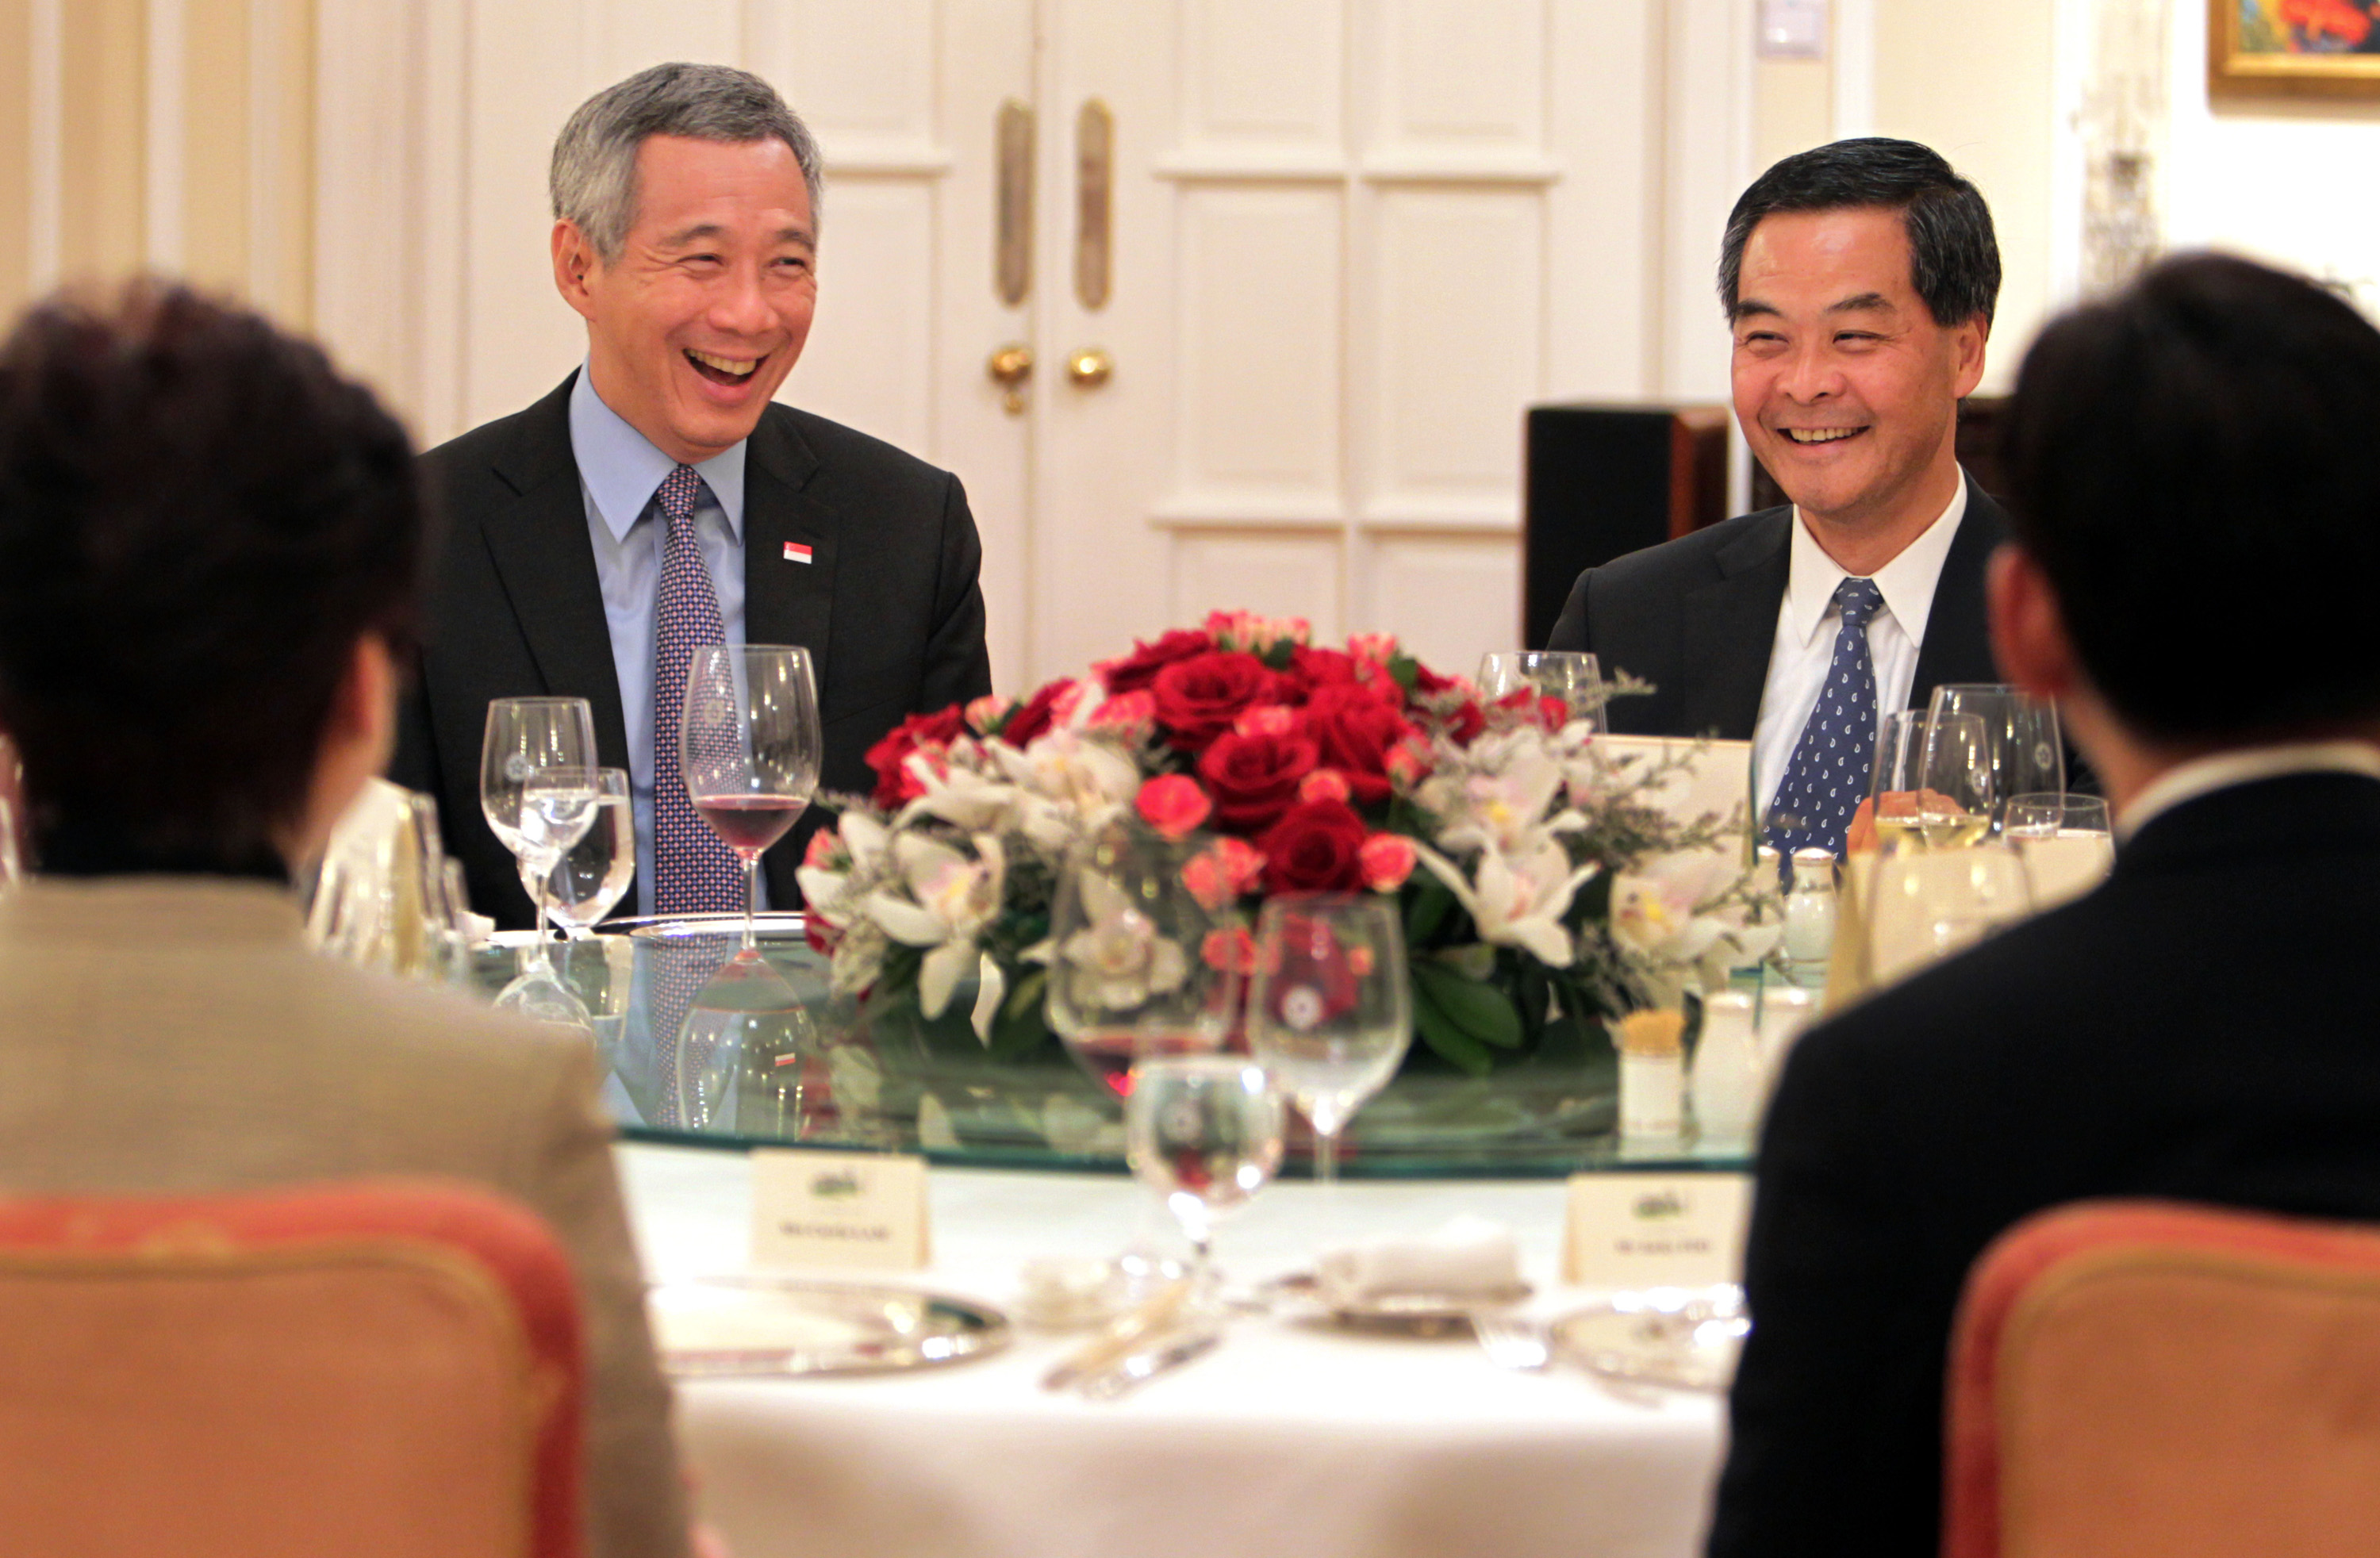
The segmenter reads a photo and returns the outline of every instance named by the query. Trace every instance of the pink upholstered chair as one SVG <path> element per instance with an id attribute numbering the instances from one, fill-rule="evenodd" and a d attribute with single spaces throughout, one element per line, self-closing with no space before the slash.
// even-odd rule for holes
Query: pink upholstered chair
<path id="1" fill-rule="evenodd" d="M 1949 1380 L 1944 1549 L 1947 1558 L 2320 1558 L 2380 1552 L 2380 1230 L 2151 1202 L 2105 1201 L 2053 1210 L 2019 1223 L 1994 1244 L 1971 1272 L 1956 1331 Z"/>
<path id="2" fill-rule="evenodd" d="M 0 1547 L 18 1558 L 577 1558 L 581 1552 L 581 1326 L 568 1261 L 544 1226 L 526 1211 L 481 1191 L 434 1183 L 381 1183 L 238 1196 L 0 1200 Z"/>

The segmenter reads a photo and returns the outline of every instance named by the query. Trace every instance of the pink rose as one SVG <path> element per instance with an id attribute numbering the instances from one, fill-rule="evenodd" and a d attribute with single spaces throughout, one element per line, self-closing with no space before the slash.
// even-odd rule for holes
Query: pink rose
<path id="1" fill-rule="evenodd" d="M 1318 769 L 1304 779 L 1298 787 L 1298 798 L 1302 801 L 1328 800 L 1344 802 L 1350 797 L 1351 790 L 1346 777 L 1334 769 Z"/>
<path id="2" fill-rule="evenodd" d="M 1210 912 L 1218 910 L 1254 888 L 1261 873 L 1264 857 L 1245 841 L 1226 836 L 1220 838 L 1185 862 L 1183 873 L 1184 883 L 1196 900 Z"/>
<path id="3" fill-rule="evenodd" d="M 988 694 L 965 703 L 964 711 L 965 723 L 968 730 L 978 736 L 990 735 L 1015 706 L 1014 700 L 1000 694 Z"/>
<path id="4" fill-rule="evenodd" d="M 1196 783 L 1184 775 L 1165 773 L 1143 783 L 1135 797 L 1135 809 L 1144 821 L 1169 840 L 1179 841 L 1204 822 L 1213 809 L 1212 802 Z"/>
<path id="5" fill-rule="evenodd" d="M 1120 734 L 1135 741 L 1148 735 L 1153 727 L 1155 719 L 1155 701 L 1152 694 L 1145 688 L 1111 696 L 1095 710 L 1088 722 L 1089 728 Z"/>
<path id="6" fill-rule="evenodd" d="M 1387 832 L 1377 832 L 1366 840 L 1359 852 L 1359 863 L 1365 885 L 1377 892 L 1392 893 L 1401 888 L 1411 874 L 1417 860 L 1413 841 L 1402 835 Z"/>
<path id="7" fill-rule="evenodd" d="M 1295 711 L 1281 704 L 1267 704 L 1245 710 L 1234 722 L 1232 728 L 1238 734 L 1255 736 L 1281 736 L 1290 734 L 1298 728 L 1298 716 Z"/>

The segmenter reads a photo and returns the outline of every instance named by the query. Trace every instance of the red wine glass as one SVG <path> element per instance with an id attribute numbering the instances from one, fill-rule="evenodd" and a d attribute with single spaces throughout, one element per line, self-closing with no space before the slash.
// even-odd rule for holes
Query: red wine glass
<path id="1" fill-rule="evenodd" d="M 809 802 L 819 779 L 822 744 L 814 674 L 809 652 L 799 646 L 706 646 L 694 651 L 686 679 L 680 732 L 682 771 L 693 809 L 741 860 L 747 879 L 742 952 L 753 954 L 758 862 L 762 853 L 788 833 Z"/>

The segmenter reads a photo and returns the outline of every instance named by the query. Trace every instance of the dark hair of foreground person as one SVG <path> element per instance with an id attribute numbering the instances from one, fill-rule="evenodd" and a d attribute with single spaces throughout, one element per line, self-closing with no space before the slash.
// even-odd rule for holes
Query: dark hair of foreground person
<path id="1" fill-rule="evenodd" d="M 22 749 L 35 846 L 44 870 L 272 870 L 277 840 L 304 807 L 324 730 L 358 640 L 377 635 L 403 663 L 411 647 L 427 539 L 411 447 L 402 429 L 365 388 L 338 375 L 321 350 L 250 313 L 171 285 L 140 281 L 110 294 L 63 295 L 32 308 L 0 347 L 0 723 Z"/>
<path id="2" fill-rule="evenodd" d="M 2380 715 L 2380 656 L 2353 645 L 2371 632 L 2368 600 L 2380 563 L 2380 332 L 2343 298 L 2312 281 L 2228 256 L 2196 253 L 2166 261 L 2113 298 L 2075 309 L 2046 327 L 2025 359 L 2010 409 L 2004 451 L 2014 533 L 2051 582 L 2077 656 L 2113 711 L 2146 736 L 2233 740 Z"/>
<path id="3" fill-rule="evenodd" d="M 1730 319 L 1737 309 L 1743 250 L 1755 228 L 1770 213 L 1883 209 L 1900 212 L 1910 245 L 1912 284 L 1937 325 L 1949 328 L 1978 320 L 1987 326 L 1994 316 L 2002 269 L 1990 212 L 1978 189 L 1931 148 L 1911 141 L 1872 136 L 1835 141 L 1779 160 L 1740 195 L 1723 232 L 1718 272 L 1719 299 Z"/>

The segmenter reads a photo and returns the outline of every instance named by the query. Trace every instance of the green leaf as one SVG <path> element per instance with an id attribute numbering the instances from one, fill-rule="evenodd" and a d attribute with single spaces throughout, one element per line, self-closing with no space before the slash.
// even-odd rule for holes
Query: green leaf
<path id="1" fill-rule="evenodd" d="M 1409 903 L 1406 919 L 1406 940 L 1409 946 L 1425 946 L 1441 926 L 1457 901 L 1442 882 L 1417 868 L 1412 880 L 1419 883 Z"/>
<path id="2" fill-rule="evenodd" d="M 1428 1049 L 1466 1073 L 1475 1077 L 1486 1077 L 1493 1067 L 1495 1060 L 1488 1049 L 1463 1032 L 1430 1001 L 1422 997 L 1415 1002 L 1415 1025 L 1418 1034 Z"/>
<path id="3" fill-rule="evenodd" d="M 1038 1010 L 1041 1002 L 1048 978 L 1048 970 L 1044 968 L 1037 968 L 1014 980 L 1002 1010 L 1003 1017 L 1012 1019 Z"/>
<path id="4" fill-rule="evenodd" d="M 1495 986 L 1469 980 L 1443 965 L 1424 963 L 1412 965 L 1417 1006 L 1432 1005 L 1467 1038 L 1502 1049 L 1517 1049 L 1524 1040 L 1520 1016 L 1510 999 Z"/>

